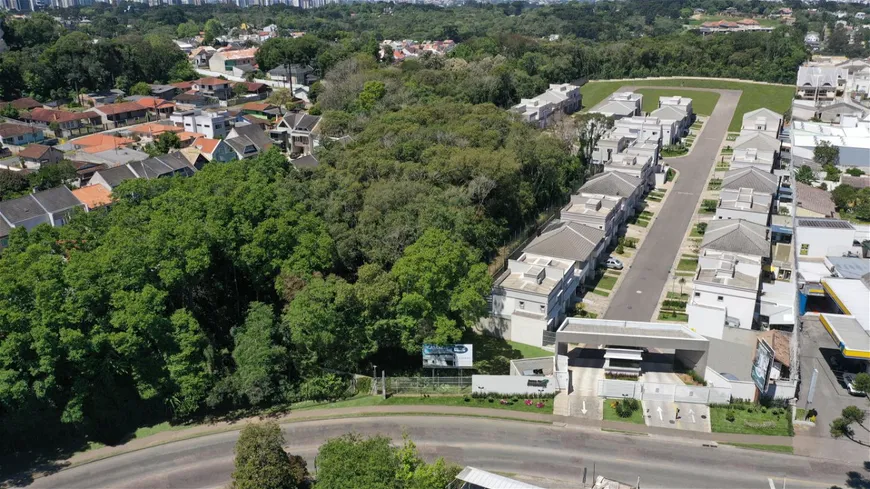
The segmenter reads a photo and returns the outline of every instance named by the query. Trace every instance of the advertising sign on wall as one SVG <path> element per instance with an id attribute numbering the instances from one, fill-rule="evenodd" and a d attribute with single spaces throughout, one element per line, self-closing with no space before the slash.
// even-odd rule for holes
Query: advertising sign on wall
<path id="1" fill-rule="evenodd" d="M 442 346 L 430 345 L 424 344 L 422 349 L 423 363 L 423 368 L 473 368 L 473 344 L 458 344 Z"/>
<path id="2" fill-rule="evenodd" d="M 763 339 L 759 339 L 757 345 L 755 356 L 751 373 L 751 376 L 756 386 L 762 394 L 766 392 L 772 369 L 774 360 L 774 351 Z"/>

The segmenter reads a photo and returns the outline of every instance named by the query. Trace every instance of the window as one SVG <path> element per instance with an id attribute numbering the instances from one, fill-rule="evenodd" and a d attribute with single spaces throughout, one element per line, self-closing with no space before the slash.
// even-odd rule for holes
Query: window
<path id="1" fill-rule="evenodd" d="M 802 256 L 808 255 L 809 248 L 809 244 L 801 244 L 800 253 L 801 257 Z"/>
<path id="2" fill-rule="evenodd" d="M 525 302 L 523 301 L 519 301 L 519 308 L 521 309 L 525 309 Z"/>
<path id="3" fill-rule="evenodd" d="M 701 295 L 701 293 L 699 292 L 694 292 L 694 297 L 700 297 Z"/>
<path id="4" fill-rule="evenodd" d="M 540 311 L 542 314 L 545 313 L 546 310 L 545 305 L 540 305 Z"/>
<path id="5" fill-rule="evenodd" d="M 780 269 L 778 272 L 778 279 L 787 281 L 790 280 L 791 274 L 791 270 L 784 269 Z"/>
<path id="6" fill-rule="evenodd" d="M 718 302 L 722 302 L 724 301 L 724 297 L 722 296 L 717 296 L 717 300 Z"/>

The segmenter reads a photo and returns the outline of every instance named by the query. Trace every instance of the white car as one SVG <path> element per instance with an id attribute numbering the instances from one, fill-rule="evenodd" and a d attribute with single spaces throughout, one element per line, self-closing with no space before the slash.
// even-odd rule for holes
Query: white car
<path id="1" fill-rule="evenodd" d="M 619 259 L 611 257 L 610 257 L 606 260 L 606 264 L 605 264 L 608 269 L 615 269 L 619 270 L 623 269 L 624 265 L 623 264 Z"/>
<path id="2" fill-rule="evenodd" d="M 851 373 L 845 373 L 843 376 L 843 380 L 845 384 L 847 389 L 851 395 L 860 396 L 864 396 L 866 393 L 856 390 L 854 386 L 854 382 L 857 374 Z"/>

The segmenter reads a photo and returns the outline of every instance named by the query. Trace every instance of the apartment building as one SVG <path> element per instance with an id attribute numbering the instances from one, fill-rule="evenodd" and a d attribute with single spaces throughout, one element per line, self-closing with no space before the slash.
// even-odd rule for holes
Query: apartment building
<path id="1" fill-rule="evenodd" d="M 210 139 L 221 139 L 226 137 L 230 129 L 227 114 L 205 111 L 198 109 L 174 112 L 170 117 L 170 121 L 177 127 L 183 128 L 185 132 L 201 134 Z"/>
<path id="2" fill-rule="evenodd" d="M 531 99 L 522 99 L 520 103 L 514 106 L 509 110 L 520 115 L 521 120 L 541 128 L 547 127 L 561 116 L 571 114 L 580 109 L 582 100 L 579 87 L 571 84 L 551 84 L 547 91 Z"/>

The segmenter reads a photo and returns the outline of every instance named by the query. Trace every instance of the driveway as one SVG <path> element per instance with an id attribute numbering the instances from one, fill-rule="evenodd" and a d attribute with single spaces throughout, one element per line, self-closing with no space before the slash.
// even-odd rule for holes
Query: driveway
<path id="1" fill-rule="evenodd" d="M 642 321 L 651 320 L 670 275 L 672 267 L 710 173 L 742 92 L 730 90 L 714 90 L 694 89 L 701 91 L 712 91 L 721 94 L 718 103 L 695 142 L 691 151 L 687 156 L 665 160 L 680 173 L 663 206 L 637 254 L 620 287 L 611 297 L 611 303 L 605 315 L 607 319 Z M 622 87 L 619 91 L 632 90 L 634 87 Z M 689 90 L 681 86 L 679 90 Z"/>

